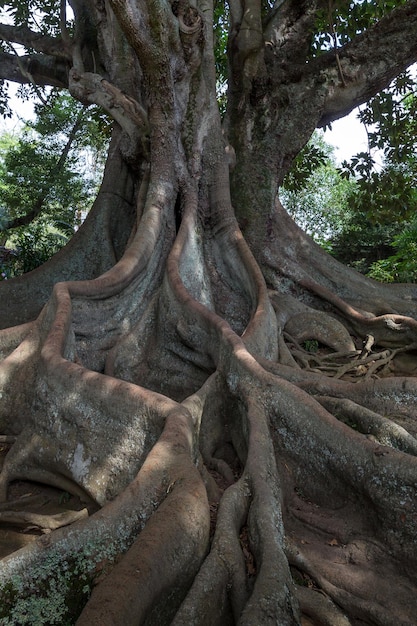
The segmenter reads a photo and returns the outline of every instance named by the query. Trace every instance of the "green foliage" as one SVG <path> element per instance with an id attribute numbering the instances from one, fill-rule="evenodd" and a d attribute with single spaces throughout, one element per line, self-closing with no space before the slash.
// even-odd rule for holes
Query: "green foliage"
<path id="1" fill-rule="evenodd" d="M 331 253 L 340 261 L 355 268 L 363 273 L 368 273 L 373 266 L 372 277 L 387 281 L 397 280 L 394 273 L 388 274 L 389 264 L 384 261 L 393 254 L 397 239 L 400 236 L 417 209 L 417 196 L 415 188 L 410 185 L 413 174 L 410 163 L 401 165 L 388 164 L 379 171 L 371 171 L 362 178 L 352 176 L 349 180 L 354 183 L 348 190 L 345 200 L 346 209 L 340 221 L 339 229 L 334 231 L 329 240 Z M 354 158 L 353 165 L 357 164 Z"/>
<path id="2" fill-rule="evenodd" d="M 10 147 L 3 155 L 2 171 L 2 179 L 0 185 L 0 202 L 8 211 L 11 218 L 26 214 L 36 201 L 45 194 L 45 213 L 53 214 L 59 211 L 60 215 L 68 219 L 74 210 L 73 202 L 82 203 L 86 202 L 88 195 L 83 193 L 84 185 L 82 178 L 74 169 L 75 161 L 70 157 L 62 171 L 54 172 L 60 155 L 59 142 L 41 140 L 33 133 L 26 131 L 14 146 Z"/>
<path id="3" fill-rule="evenodd" d="M 356 178 L 362 198 L 366 198 L 368 216 L 372 220 L 386 222 L 395 219 L 408 220 L 413 215 L 417 204 L 416 184 L 417 180 L 417 88 L 416 79 L 408 72 L 404 72 L 393 81 L 389 88 L 370 100 L 367 105 L 359 114 L 359 118 L 367 129 L 369 152 L 357 154 L 349 163 L 343 163 L 343 176 Z M 376 160 L 382 156 L 384 160 L 383 167 L 378 166 Z M 380 156 L 374 157 L 375 151 L 379 151 Z"/>
<path id="4" fill-rule="evenodd" d="M 360 114 L 361 121 L 367 124 L 370 151 L 356 154 L 349 163 L 344 163 L 341 170 L 337 168 L 328 150 L 315 136 L 307 147 L 298 157 L 280 192 L 284 205 L 298 223 L 340 261 L 385 282 L 415 282 L 417 274 L 417 229 L 416 225 L 417 203 L 417 137 L 416 116 L 417 100 L 415 83 L 408 73 L 403 73 L 387 90 L 371 100 Z M 385 159 L 381 167 L 374 156 L 375 150 Z"/>
<path id="5" fill-rule="evenodd" d="M 281 201 L 289 213 L 300 226 L 318 242 L 325 245 L 329 238 L 342 230 L 348 211 L 348 200 L 355 185 L 355 181 L 343 179 L 335 163 L 331 147 L 324 142 L 322 135 L 315 133 L 309 143 L 297 157 L 291 170 L 285 179 L 280 194 Z"/>
<path id="6" fill-rule="evenodd" d="M 369 272 L 369 276 L 382 282 L 406 282 L 417 283 L 417 218 L 415 215 L 413 219 L 410 223 L 403 225 L 403 230 L 395 236 L 392 243 L 395 253 L 387 258 L 373 263 Z"/>
<path id="7" fill-rule="evenodd" d="M 357 193 L 351 197 L 351 209 L 360 213 L 364 213 L 371 223 L 388 224 L 394 221 L 407 221 L 412 217 L 417 207 L 417 189 L 415 185 L 416 173 L 408 162 L 401 165 L 388 164 L 378 171 L 370 171 L 366 177 L 356 179 L 357 185 Z"/>
<path id="8" fill-rule="evenodd" d="M 299 152 L 294 161 L 291 169 L 285 179 L 284 184 L 285 189 L 290 192 L 298 192 L 304 187 L 308 180 L 315 171 L 322 166 L 328 163 L 331 155 L 331 147 L 325 143 L 321 135 L 316 132 L 303 149 Z"/>
<path id="9" fill-rule="evenodd" d="M 47 220 L 41 219 L 31 224 L 27 227 L 19 229 L 9 240 L 16 254 L 12 264 L 9 270 L 9 277 L 28 272 L 43 264 L 54 254 L 60 250 L 68 241 L 68 234 L 59 229 L 60 223 L 54 224 Z"/>
<path id="10" fill-rule="evenodd" d="M 221 113 L 224 114 L 226 109 L 227 94 L 226 93 L 227 85 L 228 67 L 227 54 L 228 32 L 229 28 L 228 23 L 229 18 L 228 7 L 223 3 L 218 0 L 214 2 L 213 18 L 214 38 L 215 60 L 217 87 L 217 97 Z"/>
<path id="11" fill-rule="evenodd" d="M 97 158 L 103 158 L 103 154 L 106 152 L 112 129 L 112 122 L 102 109 L 96 106 L 85 107 L 70 96 L 57 90 L 53 90 L 48 97 L 48 103 L 46 107 L 40 102 L 34 104 L 35 120 L 25 123 L 42 137 L 53 138 L 60 141 L 61 147 L 65 137 L 68 137 L 72 130 L 76 119 L 80 119 L 81 126 L 74 139 L 72 150 L 76 152 L 87 148 L 94 153 Z"/>
<path id="12" fill-rule="evenodd" d="M 5 234 L 3 241 L 8 240 L 8 246 L 16 251 L 16 255 L 0 262 L 0 268 L 4 274 L 3 279 L 29 271 L 43 263 L 65 244 L 84 218 L 94 199 L 104 165 L 104 158 L 110 134 L 110 124 L 107 117 L 93 107 L 87 109 L 68 96 L 52 92 L 47 106 L 36 105 L 35 110 L 37 116 L 35 120 L 28 122 L 18 138 L 5 133 L 0 139 L 0 228 Z M 20 224 L 15 220 L 23 220 L 25 225 L 6 231 L 11 227 Z"/>
<path id="13" fill-rule="evenodd" d="M 417 92 L 416 79 L 408 72 L 404 72 L 393 81 L 389 88 L 370 100 L 359 116 L 367 129 L 369 151 L 358 154 L 348 163 L 343 164 L 342 176 L 356 181 L 356 187 L 349 199 L 349 213 L 343 229 L 332 241 L 332 251 L 338 259 L 355 267 L 365 273 L 369 272 L 373 278 L 386 282 L 415 282 L 417 273 L 416 235 L 417 187 Z M 378 158 L 383 158 L 383 166 L 378 165 Z"/>
<path id="14" fill-rule="evenodd" d="M 9 104 L 9 101 L 7 85 L 4 80 L 0 80 L 0 115 L 4 118 L 10 118 L 12 115 L 12 111 Z"/>
<path id="15" fill-rule="evenodd" d="M 13 22 L 17 26 L 27 26 L 33 30 L 44 34 L 55 35 L 59 35 L 60 31 L 60 0 L 14 0 L 14 2 L 1 2 L 0 7 Z"/>
<path id="16" fill-rule="evenodd" d="M 406 181 L 404 191 L 400 184 L 398 193 L 398 181 L 395 170 L 388 168 L 372 180 L 373 184 L 366 187 L 358 186 L 348 198 L 349 207 L 341 230 L 331 238 L 331 252 L 339 260 L 374 278 L 384 282 L 415 282 L 417 269 L 417 230 L 414 216 L 417 206 L 415 190 L 410 190 Z M 378 180 L 386 180 L 385 184 L 378 185 Z"/>
<path id="17" fill-rule="evenodd" d="M 365 212 L 352 208 L 354 202 L 350 202 L 350 207 L 345 214 L 339 231 L 330 238 L 329 245 L 329 251 L 340 261 L 366 274 L 374 261 L 384 259 L 393 252 L 392 241 L 402 227 L 401 223 L 396 222 L 385 224 L 371 222 Z M 349 204 L 349 195 L 346 200 Z"/>
<path id="18" fill-rule="evenodd" d="M 312 353 L 313 354 L 317 352 L 319 348 L 319 344 L 317 340 L 311 339 L 313 340 L 306 340 L 303 344 L 304 349 L 308 352 Z"/>
<path id="19" fill-rule="evenodd" d="M 388 89 L 381 92 L 369 101 L 366 107 L 360 111 L 359 118 L 367 128 L 369 149 L 378 149 L 383 151 L 385 159 L 392 163 L 400 163 L 405 159 L 415 159 L 415 151 L 417 131 L 417 119 L 416 82 L 409 70 L 401 74 L 393 81 Z"/>
<path id="20" fill-rule="evenodd" d="M 350 42 L 358 35 L 364 32 L 396 7 L 407 3 L 407 0 L 354 0 L 348 3 L 337 0 L 329 0 L 326 8 L 317 12 L 314 38 L 312 44 L 312 55 L 316 56 L 336 47 L 340 48 Z"/>

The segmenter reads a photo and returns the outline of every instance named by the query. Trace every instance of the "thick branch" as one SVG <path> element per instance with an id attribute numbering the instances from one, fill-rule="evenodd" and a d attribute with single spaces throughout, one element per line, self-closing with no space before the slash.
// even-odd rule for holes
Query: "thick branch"
<path id="1" fill-rule="evenodd" d="M 145 2 L 129 3 L 124 0 L 111 0 L 110 4 L 120 23 L 128 40 L 137 53 L 141 60 L 150 62 L 155 56 L 157 52 L 155 49 L 154 43 L 151 39 L 150 35 L 148 10 Z"/>
<path id="2" fill-rule="evenodd" d="M 0 79 L 7 80 L 22 84 L 29 84 L 33 81 L 28 77 L 30 76 L 38 86 L 53 86 L 63 88 L 68 88 L 68 65 L 64 60 L 41 54 L 20 56 L 18 60 L 14 54 L 1 53 L 0 56 Z"/>
<path id="3" fill-rule="evenodd" d="M 60 24 L 62 40 L 66 46 L 71 46 L 71 41 L 67 27 L 66 0 L 60 0 Z"/>
<path id="4" fill-rule="evenodd" d="M 280 58 L 282 54 L 293 63 L 296 58 L 301 59 L 304 64 L 305 58 L 308 53 L 313 35 L 313 28 L 316 17 L 317 10 L 327 5 L 327 0 L 307 0 L 303 2 L 296 0 L 290 0 L 282 3 L 276 3 L 276 5 L 271 11 L 264 30 L 264 37 L 267 46 L 272 46 L 280 50 Z"/>
<path id="5" fill-rule="evenodd" d="M 229 56 L 235 82 L 239 76 L 243 76 L 243 84 L 249 86 L 251 79 L 259 73 L 259 66 L 264 49 L 264 39 L 262 31 L 261 14 L 261 2 L 258 0 L 246 0 L 242 2 L 241 13 L 232 10 L 232 19 L 238 19 L 240 23 L 232 23 L 230 39 L 231 43 L 229 47 Z"/>
<path id="6" fill-rule="evenodd" d="M 137 100 L 124 93 L 117 87 L 106 80 L 98 74 L 87 72 L 80 74 L 73 68 L 70 73 L 70 91 L 72 95 L 82 102 L 90 104 L 93 103 L 99 105 L 118 123 L 125 132 L 131 141 L 131 147 L 135 153 L 136 147 L 142 142 L 142 146 L 145 152 L 147 151 L 146 140 L 148 133 L 148 120 L 146 112 Z"/>
<path id="7" fill-rule="evenodd" d="M 70 51 L 61 38 L 56 38 L 44 35 L 44 34 L 35 32 L 28 28 L 23 26 L 17 27 L 0 23 L 0 39 L 12 43 L 20 44 L 26 48 L 31 48 L 37 52 L 69 60 L 72 57 Z"/>
<path id="8" fill-rule="evenodd" d="M 367 100 L 390 83 L 393 78 L 417 60 L 417 0 L 412 0 L 406 4 L 392 11 L 374 26 L 337 51 L 345 83 L 341 80 L 335 57 L 335 50 L 311 62 L 311 70 L 315 72 L 319 69 L 326 70 L 329 91 L 318 127 L 324 126 L 330 122 L 346 115 L 357 106 Z"/>

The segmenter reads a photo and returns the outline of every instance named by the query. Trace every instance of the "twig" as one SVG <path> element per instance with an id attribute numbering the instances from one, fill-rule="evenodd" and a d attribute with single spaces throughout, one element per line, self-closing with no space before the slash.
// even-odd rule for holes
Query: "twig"
<path id="1" fill-rule="evenodd" d="M 343 72 L 339 55 L 338 53 L 337 34 L 332 17 L 333 17 L 333 0 L 329 0 L 329 24 L 334 47 L 336 61 L 341 80 L 344 87 L 347 86 Z"/>
<path id="2" fill-rule="evenodd" d="M 40 91 L 33 77 L 24 67 L 18 54 L 13 45 L 9 43 L 8 45 L 13 53 L 16 57 L 17 63 L 21 73 L 23 77 L 25 77 L 31 84 L 34 88 L 37 95 L 42 103 L 42 104 L 47 105 L 47 102 Z"/>
<path id="3" fill-rule="evenodd" d="M 373 344 L 374 346 L 375 338 L 371 335 L 367 335 L 365 343 L 360 356 L 362 357 L 364 356 L 368 356 L 371 351 Z"/>

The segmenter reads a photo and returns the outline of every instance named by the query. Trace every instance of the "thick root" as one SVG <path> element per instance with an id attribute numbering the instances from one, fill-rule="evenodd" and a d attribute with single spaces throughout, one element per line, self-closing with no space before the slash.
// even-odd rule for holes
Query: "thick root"
<path id="1" fill-rule="evenodd" d="M 53 515 L 44 515 L 20 511 L 0 511 L 0 524 L 6 524 L 16 526 L 20 526 L 26 529 L 29 527 L 34 528 L 47 532 L 69 525 L 88 516 L 88 509 L 83 509 L 80 511 L 68 511 L 64 513 L 60 513 Z"/>

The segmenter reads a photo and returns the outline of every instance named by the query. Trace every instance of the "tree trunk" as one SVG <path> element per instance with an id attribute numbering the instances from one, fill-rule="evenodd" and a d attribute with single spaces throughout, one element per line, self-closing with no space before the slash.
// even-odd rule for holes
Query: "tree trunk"
<path id="1" fill-rule="evenodd" d="M 68 87 L 79 100 L 99 103 L 117 119 L 103 183 L 92 213 L 69 246 L 43 267 L 19 279 L 0 283 L 0 291 L 8 304 L 1 312 L 0 421 L 2 434 L 17 437 L 5 459 L 0 478 L 0 494 L 5 502 L 15 481 L 43 482 L 86 500 L 91 515 L 40 537 L 2 560 L 0 616 L 9 624 L 248 624 L 415 625 L 417 480 L 415 408 L 416 287 L 378 285 L 331 259 L 293 223 L 279 203 L 276 188 L 314 128 L 367 95 L 395 70 L 383 66 L 373 86 L 355 81 L 348 102 L 333 53 L 301 72 L 299 65 L 318 3 L 283 2 L 275 15 L 286 34 L 280 48 L 270 22 L 260 40 L 249 2 L 243 16 L 232 13 L 229 58 L 232 74 L 226 115 L 222 125 L 216 101 L 211 3 L 204 0 L 194 7 L 183 3 L 77 2 L 73 10 L 92 23 L 99 63 L 75 50 Z M 415 1 L 398 10 L 406 23 L 415 18 Z M 348 72 L 349 46 L 340 60 Z M 401 53 L 395 69 L 410 62 Z M 386 32 L 396 31 L 394 18 Z"/>

